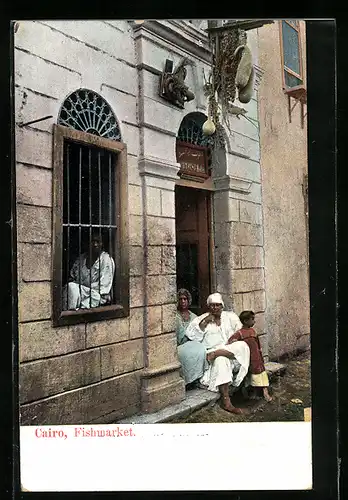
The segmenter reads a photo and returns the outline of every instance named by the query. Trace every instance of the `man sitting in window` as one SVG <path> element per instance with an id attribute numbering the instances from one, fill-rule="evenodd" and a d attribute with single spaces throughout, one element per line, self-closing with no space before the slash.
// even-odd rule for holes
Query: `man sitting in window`
<path id="1" fill-rule="evenodd" d="M 115 269 L 115 264 L 113 259 L 103 248 L 102 240 L 99 234 L 93 232 L 91 243 L 91 250 L 80 255 L 74 263 L 70 272 L 69 281 L 63 288 L 63 309 L 73 310 L 93 308 L 111 303 L 111 291 Z"/>

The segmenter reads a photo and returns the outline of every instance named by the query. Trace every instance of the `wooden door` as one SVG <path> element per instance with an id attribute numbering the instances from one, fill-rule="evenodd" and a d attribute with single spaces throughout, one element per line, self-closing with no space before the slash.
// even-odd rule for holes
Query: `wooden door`
<path id="1" fill-rule="evenodd" d="M 191 310 L 197 314 L 200 314 L 206 310 L 206 300 L 210 292 L 210 192 L 208 191 L 191 188 L 176 186 L 175 198 L 176 210 L 176 243 L 177 283 L 177 288 L 186 288 L 191 292 L 193 300 Z"/>

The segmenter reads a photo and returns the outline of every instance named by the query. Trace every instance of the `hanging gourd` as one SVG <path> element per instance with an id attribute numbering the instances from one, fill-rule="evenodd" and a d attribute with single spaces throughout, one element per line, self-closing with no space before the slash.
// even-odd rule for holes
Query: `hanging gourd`
<path id="1" fill-rule="evenodd" d="M 202 131 L 205 136 L 210 136 L 214 134 L 216 130 L 216 127 L 213 121 L 209 116 L 207 120 L 206 120 L 202 126 Z"/>
<path id="2" fill-rule="evenodd" d="M 235 83 L 238 90 L 238 98 L 241 103 L 247 103 L 251 100 L 253 93 L 254 72 L 252 56 L 251 50 L 245 45 L 241 45 L 234 51 L 234 57 L 236 57 L 240 51 L 242 51 L 242 55 L 239 62 L 236 75 Z"/>
<path id="3" fill-rule="evenodd" d="M 251 73 L 247 85 L 243 88 L 239 90 L 238 94 L 238 98 L 241 103 L 249 103 L 253 95 L 254 79 L 254 68 L 252 67 Z"/>
<path id="4" fill-rule="evenodd" d="M 240 103 L 248 103 L 253 97 L 255 73 L 252 53 L 247 44 L 247 32 L 237 24 L 236 25 L 217 30 L 212 26 L 209 32 L 209 38 L 212 51 L 212 63 L 208 81 L 205 80 L 204 91 L 210 102 L 207 121 L 203 124 L 202 131 L 204 135 L 214 135 L 215 140 L 218 141 L 222 123 L 232 135 L 231 116 L 248 118 L 244 115 L 248 112 L 244 108 L 233 105 L 237 96 Z"/>
<path id="5" fill-rule="evenodd" d="M 216 129 L 216 126 L 212 118 L 213 115 L 217 118 L 218 118 L 215 107 L 215 99 L 217 99 L 217 95 L 216 97 L 214 90 L 213 86 L 212 93 L 209 98 L 208 103 L 208 116 L 207 120 L 203 123 L 202 127 L 202 131 L 203 135 L 207 136 L 211 136 L 215 133 Z"/>
<path id="6" fill-rule="evenodd" d="M 234 55 L 235 58 L 241 50 L 242 54 L 240 61 L 238 65 L 235 81 L 235 83 L 238 89 L 244 88 L 248 83 L 253 66 L 252 55 L 251 50 L 246 45 L 242 45 L 236 48 Z"/>

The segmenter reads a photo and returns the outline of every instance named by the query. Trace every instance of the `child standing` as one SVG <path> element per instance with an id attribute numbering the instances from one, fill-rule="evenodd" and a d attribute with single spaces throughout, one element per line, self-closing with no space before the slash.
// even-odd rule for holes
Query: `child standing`
<path id="1" fill-rule="evenodd" d="M 268 376 L 265 370 L 264 362 L 259 339 L 253 327 L 255 323 L 255 315 L 253 311 L 243 311 L 239 317 L 243 327 L 229 338 L 228 343 L 229 344 L 236 341 L 244 341 L 248 344 L 250 351 L 250 366 L 249 370 L 251 375 L 251 386 L 255 387 L 259 387 L 263 389 L 263 397 L 267 402 L 272 401 L 272 397 L 270 395 L 268 390 L 269 382 Z"/>

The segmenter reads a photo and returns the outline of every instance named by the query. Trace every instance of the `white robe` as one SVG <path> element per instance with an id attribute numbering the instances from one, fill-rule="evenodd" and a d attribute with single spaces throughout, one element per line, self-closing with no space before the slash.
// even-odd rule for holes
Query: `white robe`
<path id="1" fill-rule="evenodd" d="M 232 312 L 222 311 L 221 316 L 221 324 L 219 327 L 214 323 L 210 323 L 206 326 L 205 331 L 200 330 L 199 323 L 210 313 L 206 313 L 194 319 L 187 328 L 186 335 L 190 340 L 195 340 L 201 342 L 209 353 L 218 349 L 224 349 L 234 354 L 235 359 L 230 359 L 224 356 L 219 356 L 210 364 L 200 380 L 201 384 L 207 386 L 210 391 L 218 392 L 218 385 L 227 383 L 232 385 L 238 387 L 248 372 L 250 360 L 250 351 L 246 342 L 238 341 L 226 346 L 229 337 L 243 327 L 237 315 Z"/>
<path id="2" fill-rule="evenodd" d="M 74 263 L 70 272 L 70 277 L 71 281 L 63 287 L 63 294 L 62 301 L 63 309 L 75 310 L 82 308 L 91 308 L 100 306 L 105 304 L 111 300 L 111 289 L 113 281 L 115 269 L 115 264 L 113 259 L 107 252 L 103 251 L 90 269 L 86 265 L 87 254 L 82 254 Z"/>

